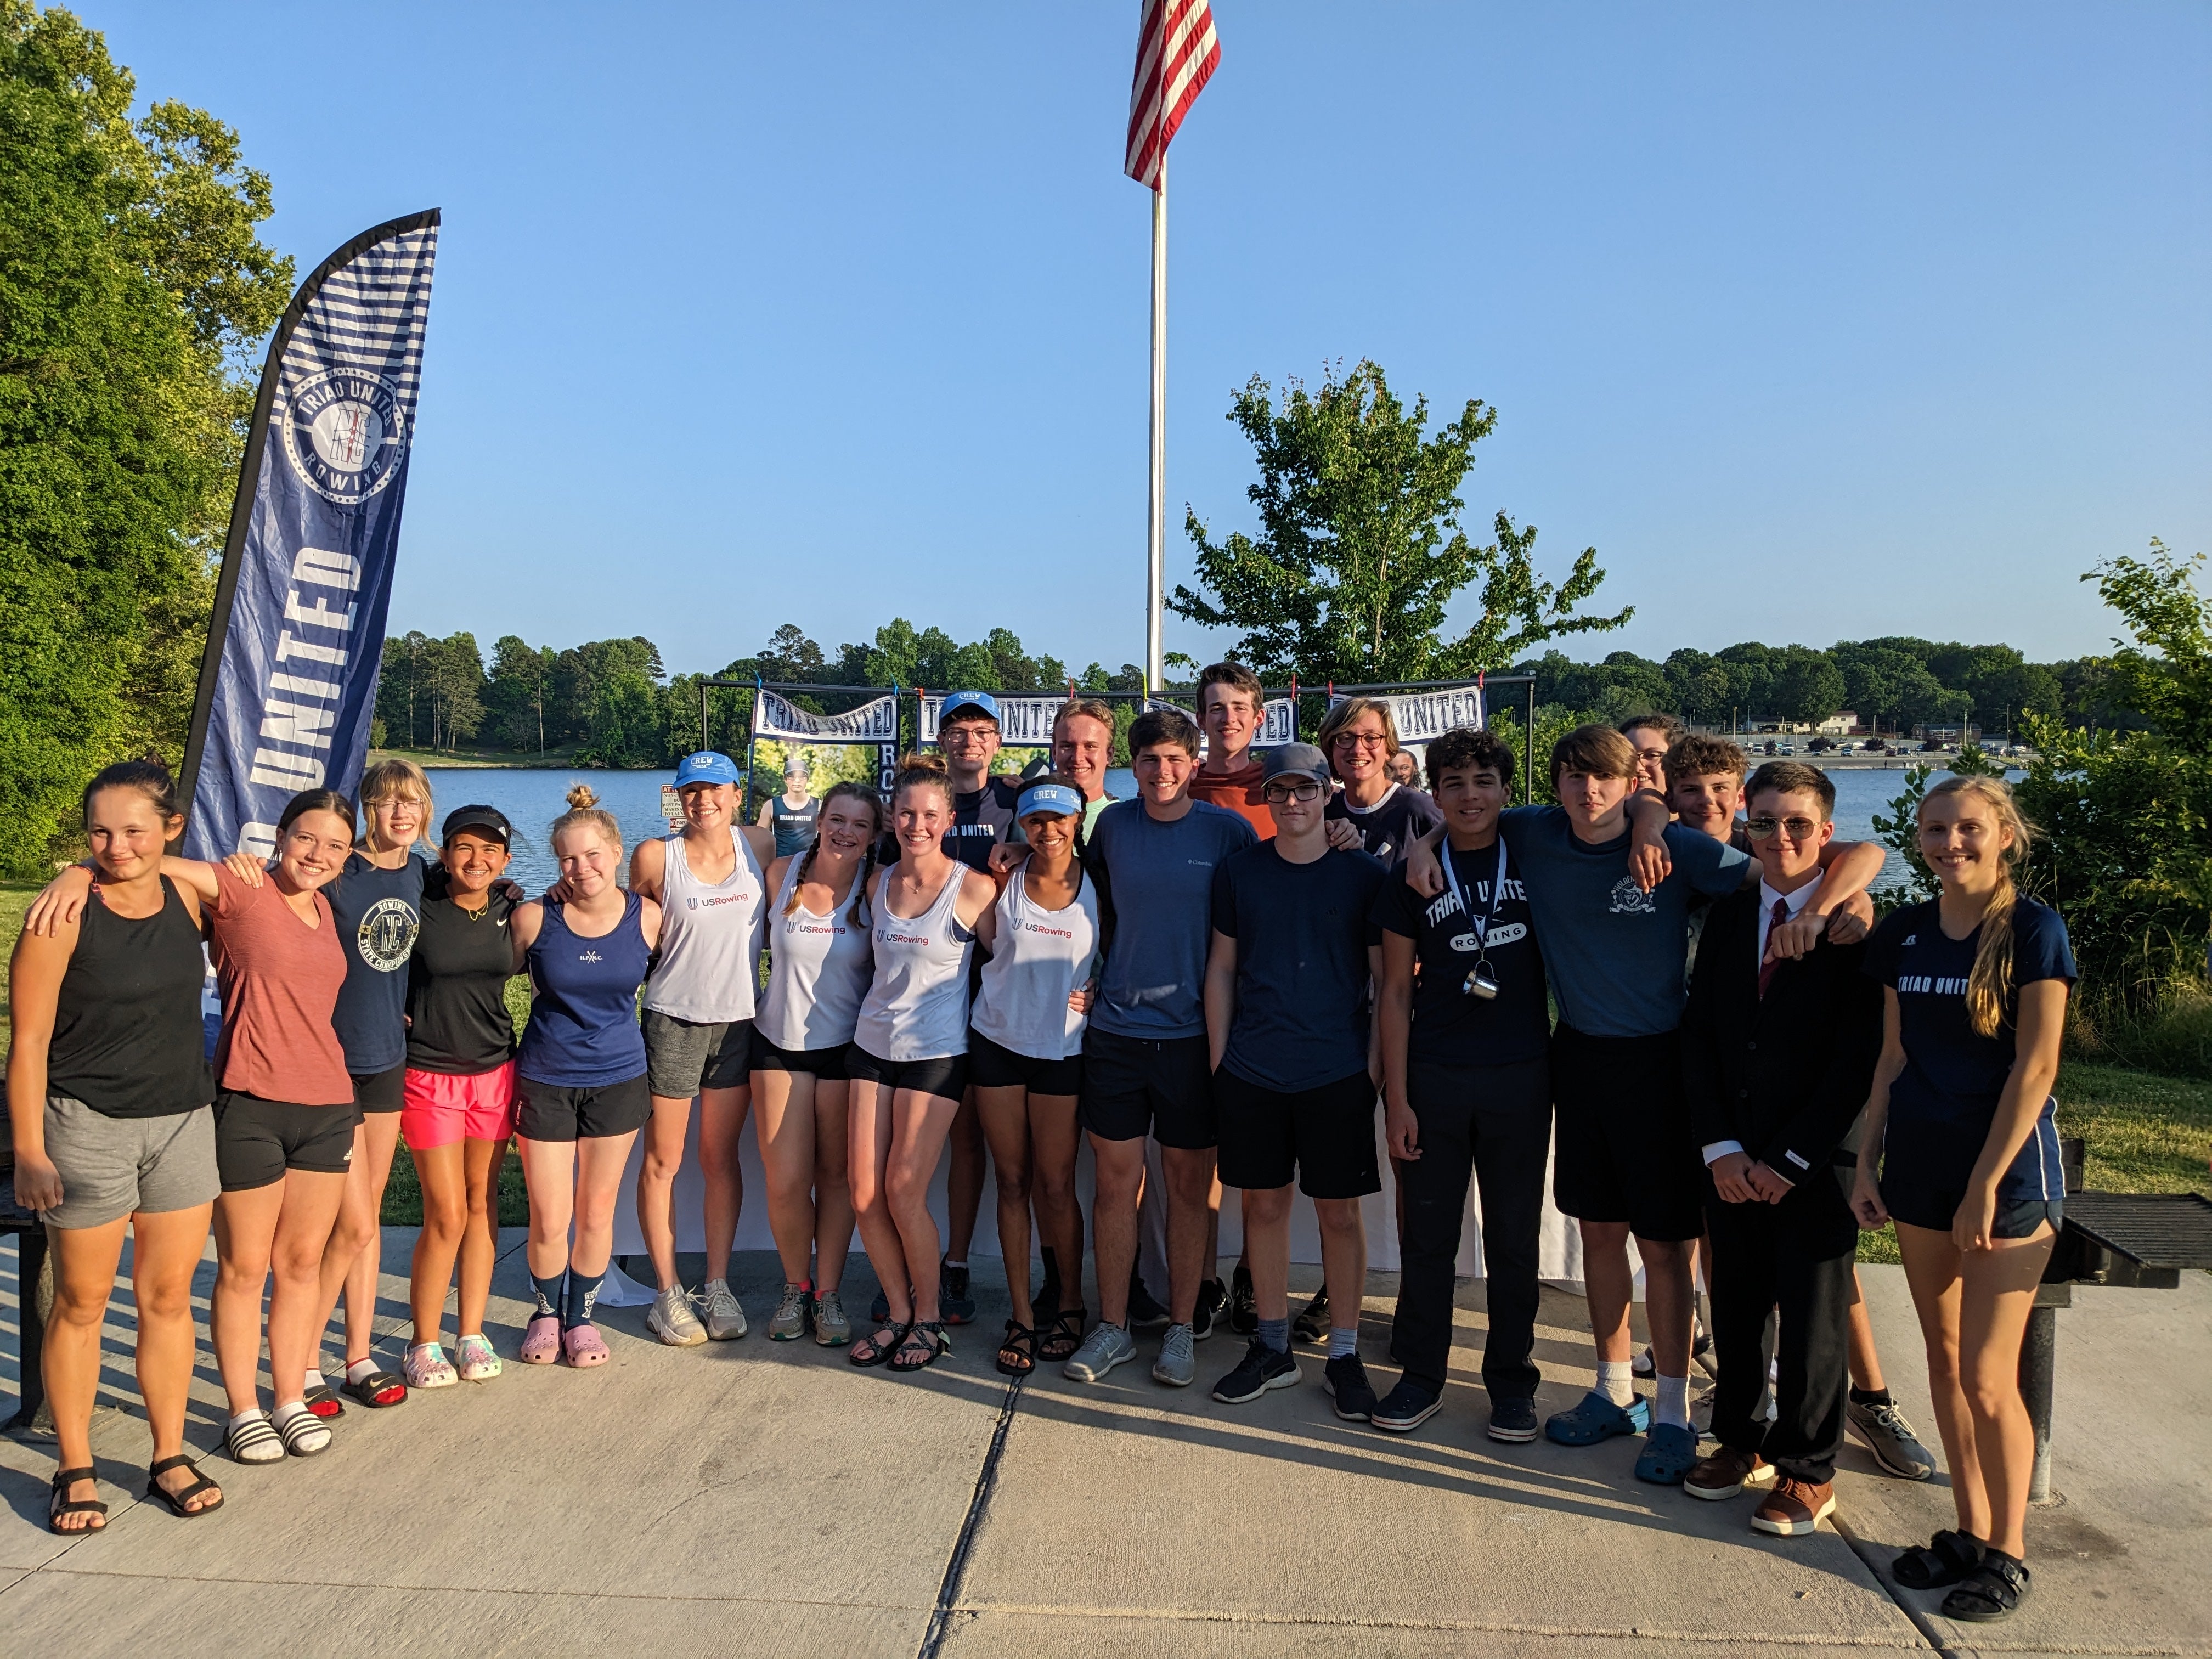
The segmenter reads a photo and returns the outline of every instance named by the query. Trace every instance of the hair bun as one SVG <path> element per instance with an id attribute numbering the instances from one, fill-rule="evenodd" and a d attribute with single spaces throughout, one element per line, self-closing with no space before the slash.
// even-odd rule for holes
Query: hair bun
<path id="1" fill-rule="evenodd" d="M 594 807 L 599 799 L 595 792 L 588 784 L 580 781 L 570 787 L 564 798 L 573 811 L 584 811 Z"/>
<path id="2" fill-rule="evenodd" d="M 936 772 L 949 776 L 949 764 L 941 752 L 932 750 L 915 750 L 900 756 L 897 769 L 902 772 L 919 769 Z"/>

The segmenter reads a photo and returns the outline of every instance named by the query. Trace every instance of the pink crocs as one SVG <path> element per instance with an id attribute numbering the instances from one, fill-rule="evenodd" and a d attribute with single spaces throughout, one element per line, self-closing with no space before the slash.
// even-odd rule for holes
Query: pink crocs
<path id="1" fill-rule="evenodd" d="M 551 1314 L 533 1316 L 528 1323 L 519 1356 L 525 1364 L 550 1364 L 559 1358 L 562 1345 L 558 1316 Z"/>
<path id="2" fill-rule="evenodd" d="M 573 1367 L 581 1369 L 604 1364 L 611 1358 L 611 1352 L 593 1325 L 586 1323 L 562 1332 L 561 1344 L 568 1364 Z"/>

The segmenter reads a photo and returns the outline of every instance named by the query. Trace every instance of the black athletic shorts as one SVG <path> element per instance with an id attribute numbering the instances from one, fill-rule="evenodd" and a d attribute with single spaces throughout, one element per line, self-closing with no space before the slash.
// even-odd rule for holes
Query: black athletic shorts
<path id="1" fill-rule="evenodd" d="M 1584 1222 L 1627 1224 L 1634 1236 L 1658 1243 L 1697 1239 L 1703 1231 L 1704 1170 L 1689 1116 L 1682 1078 L 1679 1032 L 1617 1039 L 1587 1036 L 1562 1023 L 1553 1030 L 1551 1073 L 1556 1109 L 1553 1196 L 1559 1211 Z"/>
<path id="2" fill-rule="evenodd" d="M 1094 1024 L 1086 1031 L 1079 1115 L 1085 1129 L 1105 1140 L 1125 1141 L 1152 1135 L 1164 1146 L 1193 1150 L 1210 1149 L 1217 1144 L 1208 1040 L 1204 1035 L 1160 1040 L 1133 1038 L 1100 1030 Z"/>
<path id="3" fill-rule="evenodd" d="M 362 1113 L 397 1112 L 402 1109 L 406 1065 L 404 1060 L 382 1073 L 352 1075 L 356 1107 Z"/>
<path id="4" fill-rule="evenodd" d="M 550 1084 L 517 1075 L 514 1082 L 517 1135 L 525 1139 L 546 1141 L 565 1141 L 622 1136 L 642 1128 L 652 1111 L 652 1096 L 644 1073 L 611 1085 L 577 1087 Z"/>
<path id="5" fill-rule="evenodd" d="M 1060 1059 L 1042 1059 L 1020 1054 L 971 1029 L 969 1035 L 969 1084 L 975 1088 L 1024 1087 L 1032 1094 L 1073 1097 L 1080 1095 L 1085 1066 L 1081 1054 Z"/>
<path id="6" fill-rule="evenodd" d="M 751 1072 L 776 1071 L 809 1073 L 823 1081 L 843 1080 L 848 1077 L 847 1064 L 848 1043 L 823 1049 L 791 1050 L 781 1048 L 766 1038 L 755 1025 L 750 1040 L 749 1066 Z"/>
<path id="7" fill-rule="evenodd" d="M 1382 1190 L 1375 1130 L 1376 1092 L 1366 1070 L 1312 1089 L 1291 1092 L 1276 1091 L 1243 1079 L 1224 1066 L 1212 1076 L 1222 1184 L 1260 1191 L 1288 1186 L 1295 1176 L 1301 1191 L 1312 1199 L 1355 1199 Z"/>
<path id="8" fill-rule="evenodd" d="M 1879 1184 L 1883 1203 L 1894 1221 L 1931 1231 L 1948 1232 L 1965 1196 L 1963 1188 L 1944 1189 L 1885 1170 Z M 2063 1228 L 2063 1200 L 2030 1199 L 2009 1201 L 2000 1198 L 1992 1227 L 1992 1237 L 2003 1239 L 2031 1238 L 2046 1219 L 2055 1232 Z"/>
<path id="9" fill-rule="evenodd" d="M 244 1092 L 223 1091 L 214 1101 L 216 1162 L 222 1191 L 232 1192 L 258 1188 L 281 1181 L 288 1170 L 343 1174 L 349 1170 L 356 1127 L 362 1120 L 361 1111 L 353 1105 L 310 1105 L 270 1100 Z"/>
<path id="10" fill-rule="evenodd" d="M 891 1091 L 907 1090 L 959 1102 L 963 1099 L 968 1083 L 969 1055 L 963 1054 L 894 1062 L 873 1056 L 855 1042 L 847 1046 L 845 1063 L 848 1079 L 854 1082 L 871 1082 Z"/>

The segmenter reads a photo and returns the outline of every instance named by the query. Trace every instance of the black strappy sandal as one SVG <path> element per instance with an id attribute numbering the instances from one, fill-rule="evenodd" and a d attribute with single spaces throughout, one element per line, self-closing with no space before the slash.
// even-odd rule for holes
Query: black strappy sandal
<path id="1" fill-rule="evenodd" d="M 1055 1363 L 1065 1362 L 1080 1347 L 1087 1310 L 1079 1305 L 1056 1310 L 1048 1331 L 1042 1333 L 1036 1355 L 1042 1360 Z"/>
<path id="2" fill-rule="evenodd" d="M 1909 1548 L 1892 1563 L 1892 1577 L 1900 1586 L 1915 1590 L 1935 1589 L 1960 1583 L 1977 1569 L 1982 1561 L 1984 1546 L 1970 1535 L 1950 1528 L 1936 1531 L 1928 1546 Z"/>
<path id="3" fill-rule="evenodd" d="M 886 1318 L 878 1323 L 867 1334 L 853 1342 L 848 1348 L 848 1363 L 855 1366 L 872 1367 L 884 1364 L 905 1338 L 910 1327 L 906 1324 Z M 888 1343 L 878 1340 L 887 1334 L 890 1336 Z"/>
<path id="4" fill-rule="evenodd" d="M 1945 1618 L 1968 1622 L 1994 1622 L 2009 1616 L 2027 1597 L 2032 1587 L 2032 1577 L 2024 1564 L 1992 1550 L 1984 1553 L 1979 1565 L 1943 1599 L 1940 1610 Z"/>
<path id="5" fill-rule="evenodd" d="M 951 1343 L 944 1330 L 944 1322 L 940 1321 L 916 1322 L 910 1325 L 888 1361 L 887 1370 L 902 1374 L 920 1371 L 933 1364 L 938 1358 L 951 1352 Z M 921 1357 L 909 1358 L 917 1353 Z"/>
<path id="6" fill-rule="evenodd" d="M 88 1466 L 76 1468 L 58 1470 L 52 1478 L 48 1520 L 49 1532 L 64 1537 L 82 1536 L 105 1529 L 107 1505 L 101 1500 L 69 1500 L 65 1495 L 70 1486 L 80 1480 L 96 1481 L 96 1471 Z M 62 1516 L 77 1513 L 98 1516 L 98 1524 L 80 1528 L 64 1528 L 58 1524 Z"/>
<path id="7" fill-rule="evenodd" d="M 186 1520 L 198 1518 L 221 1508 L 224 1501 L 218 1483 L 202 1474 L 191 1456 L 180 1455 L 161 1460 L 149 1466 L 146 1498 L 162 1501 L 175 1516 Z M 179 1468 L 189 1470 L 195 1477 L 193 1483 L 179 1492 L 172 1492 L 160 1485 L 158 1476 Z M 187 1501 L 210 1490 L 217 1492 L 215 1500 L 197 1509 L 186 1507 Z"/>
<path id="8" fill-rule="evenodd" d="M 1012 1376 L 1025 1376 L 1033 1371 L 1036 1364 L 1037 1331 L 1009 1318 L 1006 1326 L 1006 1335 L 1000 1348 L 995 1364 L 1000 1373 Z M 1009 1355 L 1013 1356 L 1013 1363 L 1009 1363 Z"/>

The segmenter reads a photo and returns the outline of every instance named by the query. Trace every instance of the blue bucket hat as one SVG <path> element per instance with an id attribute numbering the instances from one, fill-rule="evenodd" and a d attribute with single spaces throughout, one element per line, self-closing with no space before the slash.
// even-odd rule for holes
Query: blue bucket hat
<path id="1" fill-rule="evenodd" d="M 1018 821 L 1039 812 L 1060 816 L 1082 816 L 1085 804 L 1078 791 L 1064 784 L 1045 782 L 1033 785 L 1023 791 L 1018 798 L 1016 812 Z"/>
<path id="2" fill-rule="evenodd" d="M 740 781 L 740 773 L 730 758 L 718 751 L 702 750 L 686 756 L 677 768 L 673 787 L 679 790 L 690 786 L 702 783 L 737 785 Z"/>

